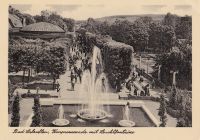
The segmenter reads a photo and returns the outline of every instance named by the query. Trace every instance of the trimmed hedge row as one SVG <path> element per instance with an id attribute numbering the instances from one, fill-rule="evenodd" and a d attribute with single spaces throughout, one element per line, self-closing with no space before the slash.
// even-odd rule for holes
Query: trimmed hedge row
<path id="1" fill-rule="evenodd" d="M 131 46 L 121 43 L 111 40 L 107 41 L 109 42 L 104 43 L 104 47 L 101 47 L 104 64 L 105 73 L 107 74 L 108 79 L 110 82 L 111 87 L 116 89 L 118 92 L 121 88 L 121 83 L 123 82 L 129 77 L 131 70 L 132 55 L 133 49 Z"/>
<path id="2" fill-rule="evenodd" d="M 26 94 L 22 94 L 21 97 L 24 98 L 33 98 L 37 96 L 37 94 L 33 94 L 27 93 Z M 39 94 L 40 98 L 58 98 L 58 96 L 54 95 L 56 96 L 52 96 L 49 94 Z"/>
<path id="3" fill-rule="evenodd" d="M 112 88 L 117 90 L 118 92 L 121 88 L 121 83 L 125 81 L 129 76 L 131 71 L 131 65 L 132 59 L 133 47 L 129 45 L 123 43 L 117 42 L 111 39 L 110 37 L 106 36 L 99 36 L 86 32 L 85 34 L 81 34 L 86 36 L 86 44 L 88 41 L 88 45 L 86 46 L 92 46 L 90 47 L 96 46 L 101 49 L 103 62 L 104 66 L 104 71 L 106 74 L 110 84 Z"/>

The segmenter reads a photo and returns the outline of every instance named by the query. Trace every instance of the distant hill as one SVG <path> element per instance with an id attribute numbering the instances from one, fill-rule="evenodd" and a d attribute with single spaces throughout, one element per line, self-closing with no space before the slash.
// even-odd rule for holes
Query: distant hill
<path id="1" fill-rule="evenodd" d="M 117 20 L 127 20 L 131 22 L 133 22 L 137 19 L 141 17 L 146 17 L 144 16 L 152 17 L 152 19 L 156 21 L 160 21 L 163 20 L 165 15 L 155 14 L 144 14 L 142 15 L 123 15 L 109 16 L 100 18 L 96 18 L 95 20 L 103 22 L 106 21 L 111 24 L 115 22 Z"/>

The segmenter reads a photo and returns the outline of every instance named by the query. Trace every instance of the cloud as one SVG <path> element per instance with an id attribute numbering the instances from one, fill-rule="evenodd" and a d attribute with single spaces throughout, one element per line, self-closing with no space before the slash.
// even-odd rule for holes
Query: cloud
<path id="1" fill-rule="evenodd" d="M 182 11 L 187 10 L 192 10 L 192 6 L 190 5 L 175 5 L 174 8 L 176 10 L 184 10 Z"/>
<path id="2" fill-rule="evenodd" d="M 53 4 L 49 4 L 47 5 L 43 3 L 39 4 L 26 5 L 22 4 L 19 4 L 12 6 L 24 13 L 27 13 L 32 15 L 36 15 L 40 14 L 42 10 L 46 10 L 55 11 L 62 16 L 65 17 L 73 18 L 79 20 L 84 20 L 88 18 L 89 17 L 98 18 L 107 16 L 120 15 L 128 15 L 147 14 L 165 14 L 169 12 L 173 14 L 177 14 L 181 16 L 187 15 L 191 15 L 192 13 L 192 7 L 193 6 L 184 4 L 186 5 L 175 3 L 177 4 L 167 3 L 163 3 L 159 4 L 155 3 L 141 3 L 141 0 L 136 3 L 131 3 L 132 0 L 124 0 L 123 4 L 120 0 L 108 0 L 110 1 L 104 0 L 98 1 L 98 3 L 90 2 L 94 0 L 89 1 L 88 3 L 89 0 L 86 1 L 82 1 L 78 3 L 72 2 L 74 3 Z"/>
<path id="3" fill-rule="evenodd" d="M 153 12 L 157 12 L 158 10 L 158 12 L 162 10 L 162 8 L 166 7 L 166 5 L 142 5 L 142 9 L 146 11 Z"/>
<path id="4" fill-rule="evenodd" d="M 86 6 L 90 7 L 94 7 L 94 8 L 98 7 L 102 7 L 106 6 L 102 4 L 94 5 L 89 4 Z"/>
<path id="5" fill-rule="evenodd" d="M 76 10 L 82 6 L 83 5 L 77 5 L 79 4 L 75 5 L 76 4 L 72 5 L 46 5 L 48 6 L 54 10 L 59 13 L 62 13 L 68 11 L 66 12 L 71 12 Z"/>

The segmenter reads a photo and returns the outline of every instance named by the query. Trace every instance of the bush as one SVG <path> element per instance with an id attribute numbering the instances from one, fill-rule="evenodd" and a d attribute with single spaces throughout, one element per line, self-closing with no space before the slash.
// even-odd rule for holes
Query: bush
<path id="1" fill-rule="evenodd" d="M 42 126 L 42 119 L 41 112 L 40 101 L 38 93 L 37 96 L 34 97 L 34 105 L 32 109 L 33 109 L 34 115 L 32 118 L 32 122 L 31 127 L 38 127 Z"/>
<path id="2" fill-rule="evenodd" d="M 180 111 L 172 108 L 168 106 L 167 108 L 166 106 L 166 109 L 167 113 L 173 117 L 178 118 L 180 114 Z"/>
<path id="3" fill-rule="evenodd" d="M 34 98 L 38 95 L 34 94 L 28 93 L 26 94 L 22 94 L 21 97 L 24 98 Z M 40 98 L 49 98 L 52 97 L 48 94 L 39 94 Z"/>
<path id="4" fill-rule="evenodd" d="M 160 105 L 158 113 L 159 117 L 160 115 L 160 120 L 161 122 L 160 127 L 165 127 L 166 125 L 167 120 L 166 111 L 166 104 L 165 99 L 163 93 L 160 97 Z"/>
<path id="5" fill-rule="evenodd" d="M 11 121 L 12 119 L 11 123 L 11 127 L 18 127 L 20 123 L 20 108 L 19 99 L 19 95 L 17 94 L 14 99 L 12 107 L 12 116 Z"/>

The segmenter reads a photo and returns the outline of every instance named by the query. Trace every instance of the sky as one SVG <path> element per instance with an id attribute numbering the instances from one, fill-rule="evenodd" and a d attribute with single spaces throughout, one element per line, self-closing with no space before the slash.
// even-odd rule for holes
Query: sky
<path id="1" fill-rule="evenodd" d="M 123 0 L 123 2 L 118 0 L 109 0 L 109 3 L 104 0 L 103 0 L 95 3 L 94 2 L 86 3 L 85 2 L 79 3 L 74 3 L 66 4 L 68 3 L 56 4 L 11 4 L 11 6 L 19 10 L 23 13 L 27 13 L 33 15 L 40 14 L 41 10 L 46 10 L 55 11 L 63 17 L 72 18 L 76 20 L 85 20 L 89 18 L 89 17 L 96 18 L 115 15 L 127 15 L 148 14 L 165 14 L 168 12 L 182 16 L 187 15 L 191 15 L 192 11 L 192 5 L 188 4 L 181 4 L 177 3 L 173 4 L 165 3 L 161 4 L 147 3 L 141 3 L 137 2 L 137 4 L 135 4 L 129 0 Z"/>

